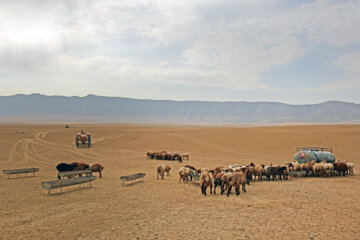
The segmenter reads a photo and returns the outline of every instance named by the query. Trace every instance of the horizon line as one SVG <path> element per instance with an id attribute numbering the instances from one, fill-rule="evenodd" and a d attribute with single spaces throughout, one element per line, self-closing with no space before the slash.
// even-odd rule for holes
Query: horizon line
<path id="1" fill-rule="evenodd" d="M 293 104 L 281 102 L 271 101 L 243 101 L 245 100 L 237 101 L 225 101 L 203 100 L 183 100 L 161 99 L 153 99 L 143 98 L 145 99 L 128 97 L 116 96 L 109 96 L 97 95 L 89 93 L 89 94 L 82 96 L 73 95 L 69 96 L 63 95 L 50 95 L 39 93 L 32 93 L 28 94 L 20 93 L 16 93 L 18 94 L 6 95 L 0 95 L 0 97 L 12 97 L 20 95 L 26 96 L 37 95 L 48 97 L 61 97 L 70 98 L 74 97 L 81 98 L 90 97 L 95 96 L 93 97 L 112 98 L 119 98 L 136 100 L 147 101 L 161 101 L 182 102 L 197 102 L 218 103 L 275 103 L 289 105 L 296 106 L 317 105 L 318 105 L 331 102 L 336 102 L 352 104 L 359 105 L 360 103 L 351 102 L 339 100 L 330 100 L 322 102 L 315 103 L 297 104 Z"/>

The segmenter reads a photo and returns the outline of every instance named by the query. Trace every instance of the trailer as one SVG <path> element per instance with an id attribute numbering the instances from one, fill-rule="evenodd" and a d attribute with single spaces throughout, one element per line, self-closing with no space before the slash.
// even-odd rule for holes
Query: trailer
<path id="1" fill-rule="evenodd" d="M 304 163 L 312 161 L 314 161 L 318 163 L 324 160 L 329 163 L 331 163 L 335 162 L 336 158 L 333 152 L 332 148 L 314 147 L 302 147 L 300 148 L 296 148 L 296 152 L 294 156 L 294 160 L 296 160 L 299 164 Z"/>

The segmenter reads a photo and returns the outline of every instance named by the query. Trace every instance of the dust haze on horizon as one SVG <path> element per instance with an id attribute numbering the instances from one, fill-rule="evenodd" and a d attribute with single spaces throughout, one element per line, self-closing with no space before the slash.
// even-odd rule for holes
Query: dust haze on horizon
<path id="1" fill-rule="evenodd" d="M 95 95 L 143 99 L 217 101 L 266 101 L 293 104 L 311 104 L 335 100 L 360 103 L 360 30 L 360 0 L 336 1 L 295 0 L 291 1 L 270 0 L 240 1 L 231 0 L 221 1 L 186 0 L 179 2 L 157 0 L 153 1 L 70 1 L 20 0 L 20 1 L 0 1 L 0 96 L 37 93 L 48 95 L 77 96 Z"/>

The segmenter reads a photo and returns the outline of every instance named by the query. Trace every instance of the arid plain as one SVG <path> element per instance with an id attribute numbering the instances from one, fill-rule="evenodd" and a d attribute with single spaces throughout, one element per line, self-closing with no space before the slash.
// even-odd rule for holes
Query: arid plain
<path id="1" fill-rule="evenodd" d="M 0 169 L 40 167 L 36 177 L 26 177 L 9 180 L 1 171 L 0 178 L 0 239 L 360 239 L 360 140 L 360 125 L 314 125 L 294 126 L 242 127 L 155 125 L 73 125 L 67 129 L 61 124 L 0 124 Z M 219 165 L 258 163 L 284 163 L 292 160 L 297 147 L 306 146 L 332 147 L 337 158 L 355 163 L 355 176 L 324 178 L 291 178 L 287 181 L 256 182 L 247 187 L 247 193 L 242 192 L 238 197 L 233 194 L 229 197 L 218 195 L 202 196 L 199 185 L 195 183 L 189 185 L 179 184 L 178 169 L 185 164 L 213 168 Z M 56 180 L 57 172 L 55 167 L 58 163 L 75 161 L 102 164 L 105 168 L 101 179 L 97 178 L 90 189 L 86 183 L 81 188 L 74 186 L 64 188 L 62 194 L 56 189 L 49 195 L 41 187 L 41 181 Z M 152 160 L 146 158 L 146 151 L 190 152 L 190 159 L 183 162 Z M 75 134 L 82 129 L 92 134 L 93 144 L 91 148 L 75 148 Z M 120 176 L 139 172 L 146 173 L 144 181 L 127 186 L 121 185 Z M 161 181 L 156 179 L 155 165 L 166 162 L 174 166 L 170 176 Z"/>

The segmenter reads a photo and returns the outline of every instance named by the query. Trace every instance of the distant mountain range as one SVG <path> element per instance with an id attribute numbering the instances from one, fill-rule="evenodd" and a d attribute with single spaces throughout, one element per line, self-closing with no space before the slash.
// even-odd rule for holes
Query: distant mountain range
<path id="1" fill-rule="evenodd" d="M 360 104 L 335 101 L 324 102 L 320 104 L 304 105 L 292 105 L 274 102 L 219 102 L 152 100 L 145 100 L 116 97 L 108 97 L 89 95 L 81 97 L 48 96 L 37 94 L 25 95 L 20 94 L 11 96 L 0 96 L 0 121 L 5 122 L 77 122 L 100 123 L 165 123 L 188 124 L 241 124 L 272 123 L 360 123 Z"/>

